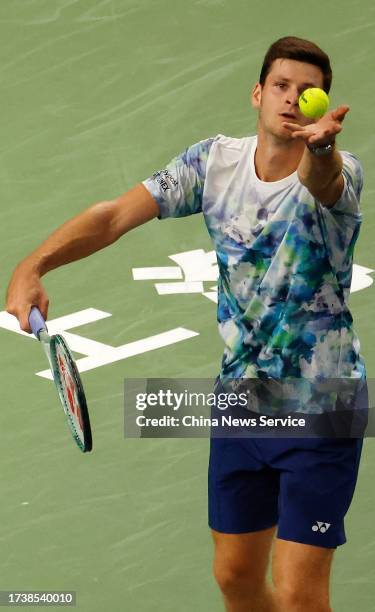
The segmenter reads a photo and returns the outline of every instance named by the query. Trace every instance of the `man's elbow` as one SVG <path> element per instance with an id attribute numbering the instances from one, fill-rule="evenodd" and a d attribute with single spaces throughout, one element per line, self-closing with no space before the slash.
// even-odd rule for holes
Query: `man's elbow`
<path id="1" fill-rule="evenodd" d="M 161 213 L 159 207 L 154 199 L 142 183 L 140 183 L 128 191 L 111 201 L 105 201 L 98 204 L 108 223 L 109 240 L 109 244 L 114 242 L 127 232 L 137 227 L 158 216 Z"/>

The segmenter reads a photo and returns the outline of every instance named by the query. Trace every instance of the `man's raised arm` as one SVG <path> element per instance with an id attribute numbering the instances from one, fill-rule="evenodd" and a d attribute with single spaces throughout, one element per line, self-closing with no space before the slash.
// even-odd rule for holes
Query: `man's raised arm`
<path id="1" fill-rule="evenodd" d="M 40 279 L 48 272 L 63 265 L 83 258 L 110 245 L 130 230 L 158 216 L 160 212 L 159 207 L 144 185 L 140 183 L 116 199 L 97 203 L 66 222 L 51 234 L 43 243 L 16 266 L 7 289 L 6 302 L 6 311 L 18 318 L 22 330 L 31 333 L 28 317 L 32 305 L 38 306 L 46 320 L 47 318 L 49 300 Z"/>

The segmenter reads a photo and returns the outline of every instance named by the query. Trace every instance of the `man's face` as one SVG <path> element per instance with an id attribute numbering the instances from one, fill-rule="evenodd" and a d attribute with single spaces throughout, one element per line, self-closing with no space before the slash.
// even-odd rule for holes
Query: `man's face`
<path id="1" fill-rule="evenodd" d="M 252 91 L 252 106 L 259 109 L 259 123 L 264 131 L 273 134 L 278 140 L 288 141 L 292 139 L 290 131 L 282 126 L 282 122 L 291 122 L 306 125 L 315 121 L 304 116 L 299 109 L 298 100 L 300 94 L 309 87 L 318 87 L 323 88 L 323 74 L 319 67 L 303 62 L 287 59 L 277 59 L 273 63 L 267 76 L 263 88 L 258 82 Z M 289 113 L 289 117 L 282 114 Z"/>

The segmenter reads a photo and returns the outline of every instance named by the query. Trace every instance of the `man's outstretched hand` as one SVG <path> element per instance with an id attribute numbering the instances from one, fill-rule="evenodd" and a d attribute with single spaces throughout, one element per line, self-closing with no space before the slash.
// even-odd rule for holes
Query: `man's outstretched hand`
<path id="1" fill-rule="evenodd" d="M 350 107 L 346 105 L 342 105 L 331 111 L 330 111 L 320 118 L 317 122 L 303 126 L 295 123 L 285 122 L 282 123 L 283 126 L 291 131 L 293 138 L 302 138 L 306 144 L 312 144 L 318 146 L 324 146 L 334 141 L 336 136 L 342 129 L 342 123 Z"/>

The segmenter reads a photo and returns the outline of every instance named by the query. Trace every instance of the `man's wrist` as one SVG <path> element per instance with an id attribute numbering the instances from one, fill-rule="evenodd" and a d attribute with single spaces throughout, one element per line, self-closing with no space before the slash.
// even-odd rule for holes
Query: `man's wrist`
<path id="1" fill-rule="evenodd" d="M 334 151 L 335 147 L 335 140 L 333 140 L 323 145 L 321 144 L 319 145 L 306 143 L 306 145 L 309 151 L 313 154 L 317 156 L 323 156 L 331 154 Z"/>
<path id="2" fill-rule="evenodd" d="M 28 256 L 18 264 L 17 268 L 21 268 L 23 270 L 27 270 L 31 274 L 37 274 L 40 278 L 47 273 L 48 269 L 44 266 L 45 262 L 41 257 L 37 258 L 31 255 Z"/>

